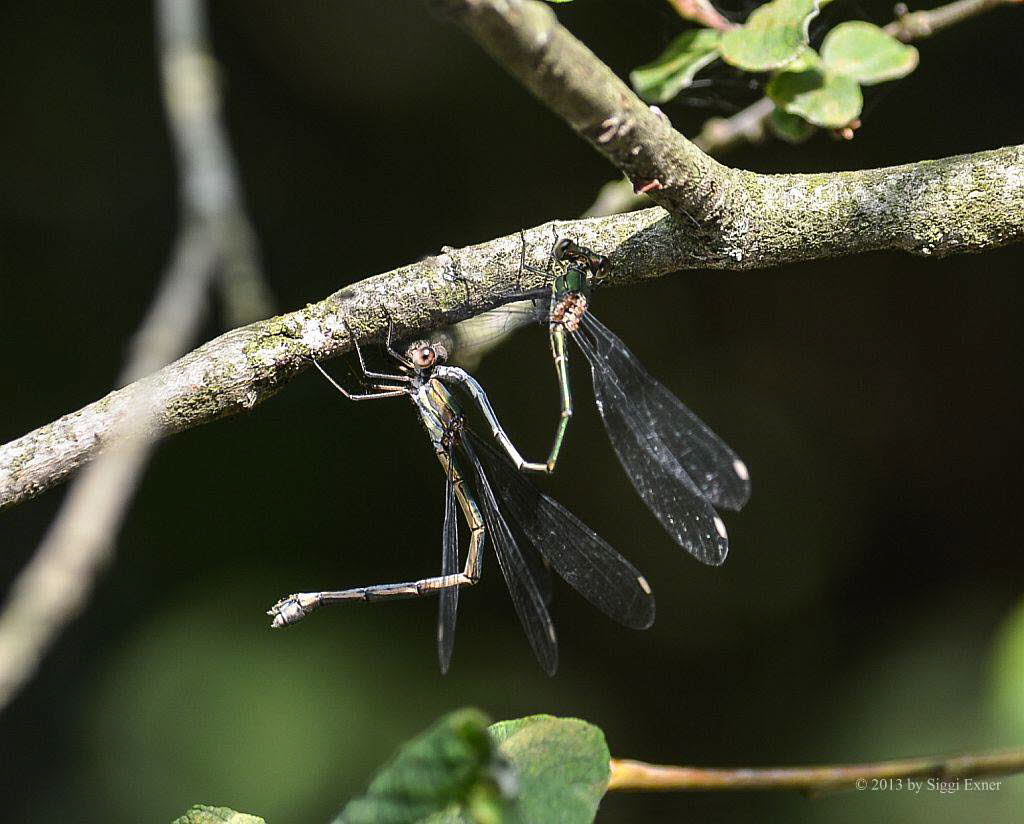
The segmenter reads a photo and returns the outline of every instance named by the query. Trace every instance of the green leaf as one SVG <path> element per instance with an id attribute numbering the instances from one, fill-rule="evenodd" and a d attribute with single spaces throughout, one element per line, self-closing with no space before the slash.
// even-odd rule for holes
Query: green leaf
<path id="1" fill-rule="evenodd" d="M 774 133 L 779 137 L 789 143 L 800 143 L 810 138 L 816 132 L 816 127 L 798 115 L 788 113 L 778 108 L 774 108 L 769 122 Z"/>
<path id="2" fill-rule="evenodd" d="M 999 631 L 993 650 L 994 709 L 999 727 L 1008 740 L 1017 740 L 1024 737 L 1024 602 L 1020 602 L 1005 619 Z"/>
<path id="3" fill-rule="evenodd" d="M 808 25 L 825 3 L 818 0 L 773 0 L 755 9 L 742 27 L 726 31 L 721 38 L 721 53 L 724 61 L 747 71 L 760 72 L 782 67 L 796 58 L 808 43 Z"/>
<path id="4" fill-rule="evenodd" d="M 821 57 L 828 70 L 851 77 L 864 86 L 904 77 L 913 71 L 918 63 L 918 52 L 916 48 L 902 43 L 871 23 L 860 21 L 852 21 L 838 25 L 828 33 L 821 47 Z"/>
<path id="5" fill-rule="evenodd" d="M 599 803 L 606 790 L 610 773 L 610 756 L 602 731 L 589 723 L 578 719 L 537 715 L 493 724 L 489 730 L 501 751 L 516 767 L 519 785 L 518 798 L 506 820 L 510 824 L 590 824 L 594 819 Z"/>
<path id="6" fill-rule="evenodd" d="M 431 815 L 416 824 L 475 824 L 472 819 L 462 813 L 462 805 L 454 804 L 445 810 L 445 811 Z M 554 0 L 554 2 L 561 2 L 564 0 Z"/>
<path id="7" fill-rule="evenodd" d="M 795 70 L 786 69 L 777 73 L 768 84 L 766 92 L 779 108 L 792 115 L 797 115 L 812 124 L 824 128 L 840 128 L 846 126 L 860 114 L 863 103 L 860 87 L 855 80 L 847 76 L 828 71 L 814 52 L 808 49 L 806 53 L 802 54 Z"/>
<path id="8" fill-rule="evenodd" d="M 469 821 L 478 821 L 482 824 L 500 824 L 503 806 L 502 784 L 508 787 L 510 770 L 487 731 L 487 718 L 477 710 L 465 709 L 447 714 L 428 730 L 406 743 L 378 773 L 363 796 L 348 802 L 334 824 L 411 824 L 462 803 L 470 814 Z"/>
<path id="9" fill-rule="evenodd" d="M 674 97 L 691 83 L 695 74 L 717 57 L 720 32 L 706 27 L 687 31 L 675 38 L 657 59 L 636 69 L 629 75 L 633 86 L 641 97 L 652 102 L 666 102 Z"/>
<path id="10" fill-rule="evenodd" d="M 822 64 L 819 55 L 812 49 L 808 47 L 803 49 L 792 61 L 785 66 L 784 71 L 797 72 L 812 69 L 820 69 Z"/>
<path id="11" fill-rule="evenodd" d="M 259 817 L 243 813 L 239 813 L 224 807 L 215 807 L 204 805 L 194 805 L 182 816 L 174 820 L 173 824 L 265 824 L 264 819 Z"/>

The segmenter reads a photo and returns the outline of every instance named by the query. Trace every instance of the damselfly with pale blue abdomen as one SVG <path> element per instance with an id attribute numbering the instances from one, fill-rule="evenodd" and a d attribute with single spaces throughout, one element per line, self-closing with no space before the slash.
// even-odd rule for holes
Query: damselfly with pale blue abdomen
<path id="1" fill-rule="evenodd" d="M 398 372 L 389 374 L 369 370 L 357 341 L 352 337 L 364 378 L 371 379 L 374 392 L 354 393 L 342 388 L 316 361 L 312 362 L 344 397 L 357 401 L 407 396 L 415 406 L 446 476 L 441 575 L 409 582 L 294 594 L 280 600 L 270 611 L 274 628 L 295 623 L 323 604 L 419 597 L 437 592 L 440 600 L 437 636 L 440 670 L 447 671 L 451 660 L 459 589 L 477 583 L 481 574 L 485 536 L 489 534 L 517 613 L 543 670 L 552 675 L 558 666 L 555 630 L 546 605 L 548 565 L 596 607 L 626 626 L 644 630 L 654 622 L 654 599 L 646 579 L 598 535 L 550 497 L 540 492 L 519 470 L 544 469 L 523 459 L 501 426 L 481 385 L 462 368 L 445 365 L 447 350 L 440 341 L 417 340 L 401 354 L 392 348 L 390 328 L 386 346 L 389 355 L 399 363 Z M 502 452 L 482 440 L 466 425 L 462 410 L 447 387 L 460 385 L 476 402 Z M 458 508 L 471 532 L 465 564 L 459 571 Z"/>

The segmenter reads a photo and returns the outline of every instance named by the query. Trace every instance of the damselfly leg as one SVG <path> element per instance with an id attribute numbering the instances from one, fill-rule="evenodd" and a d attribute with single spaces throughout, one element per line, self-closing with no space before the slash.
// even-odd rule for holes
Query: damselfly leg
<path id="1" fill-rule="evenodd" d="M 323 367 L 316 359 L 310 357 L 310 360 L 323 377 L 339 392 L 349 400 L 358 401 L 380 399 L 392 397 L 399 397 L 407 395 L 409 390 L 405 387 L 392 387 L 380 392 L 372 393 L 354 393 L 350 392 L 340 385 Z M 376 388 L 383 388 L 383 385 L 376 385 Z"/>
<path id="2" fill-rule="evenodd" d="M 394 322 L 391 314 L 385 306 L 380 308 L 387 320 L 388 324 L 384 347 L 387 354 L 401 365 L 404 370 L 413 371 L 415 367 L 411 360 L 400 353 L 393 348 L 393 344 Z"/>
<path id="3" fill-rule="evenodd" d="M 462 429 L 461 420 L 456 419 L 449 433 L 444 436 L 444 447 L 435 453 L 446 475 L 446 506 L 443 532 L 442 575 L 412 581 L 359 587 L 341 590 L 295 593 L 279 600 L 266 614 L 273 616 L 272 626 L 276 628 L 297 622 L 321 605 L 354 601 L 368 602 L 414 598 L 440 593 L 442 600 L 439 617 L 438 640 L 443 672 L 447 667 L 451 654 L 451 637 L 454 627 L 458 588 L 475 585 L 481 575 L 485 527 L 478 505 L 468 488 L 454 456 L 454 446 Z M 470 530 L 470 537 L 466 560 L 462 572 L 456 572 L 458 562 L 457 530 L 454 508 L 449 506 L 448 501 L 456 502 Z"/>
<path id="4" fill-rule="evenodd" d="M 357 355 L 362 372 L 365 377 L 382 379 L 404 383 L 409 383 L 412 379 L 410 374 L 391 374 L 372 371 L 367 368 L 362 350 L 350 326 L 345 322 L 345 326 Z M 391 349 L 391 339 L 392 323 L 389 315 L 389 326 L 386 347 L 389 352 L 394 354 Z M 412 369 L 412 364 L 400 357 L 401 363 L 408 368 Z"/>
<path id="5" fill-rule="evenodd" d="M 556 465 L 573 411 L 571 387 L 568 369 L 568 349 L 566 343 L 566 332 L 564 324 L 551 322 L 550 318 L 554 313 L 559 297 L 557 289 L 557 280 L 550 271 L 554 262 L 559 259 L 557 254 L 561 241 L 556 242 L 548 257 L 548 270 L 538 269 L 526 263 L 526 244 L 525 233 L 521 229 L 521 255 L 519 281 L 524 270 L 546 278 L 551 284 L 547 293 L 549 298 L 549 340 L 559 392 L 560 408 L 559 419 L 551 449 L 544 465 L 549 474 L 555 471 Z"/>

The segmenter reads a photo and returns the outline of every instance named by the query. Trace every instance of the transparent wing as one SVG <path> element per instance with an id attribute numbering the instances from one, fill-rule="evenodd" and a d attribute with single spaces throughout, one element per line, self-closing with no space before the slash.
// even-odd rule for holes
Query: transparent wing
<path id="1" fill-rule="evenodd" d="M 550 289 L 543 293 L 529 293 L 535 298 L 514 301 L 451 326 L 444 333 L 444 341 L 449 351 L 449 362 L 460 366 L 472 372 L 484 356 L 499 345 L 512 333 L 526 325 L 544 320 L 547 316 L 547 304 L 544 298 L 550 295 Z"/>
<path id="2" fill-rule="evenodd" d="M 527 552 L 523 556 L 532 578 L 546 606 L 550 606 L 553 599 L 553 590 L 551 570 L 549 563 L 540 554 L 533 552 Z"/>
<path id="3" fill-rule="evenodd" d="M 500 509 L 484 468 L 474 447 L 482 442 L 474 438 L 472 445 L 465 436 L 468 430 L 464 430 L 464 436 L 461 440 L 465 452 L 476 473 L 476 484 L 485 525 L 507 584 L 515 608 L 531 646 L 544 671 L 550 676 L 556 673 L 558 662 L 557 638 L 552 620 L 520 549 Z"/>
<path id="4" fill-rule="evenodd" d="M 728 554 L 728 542 L 724 524 L 715 511 L 712 504 L 654 429 L 648 409 L 641 399 L 626 392 L 605 359 L 586 336 L 576 333 L 575 337 L 591 366 L 595 400 L 611 442 L 622 466 L 640 496 L 673 539 L 697 559 L 709 565 L 721 565 Z"/>
<path id="5" fill-rule="evenodd" d="M 749 475 L 745 464 L 715 433 L 662 384 L 650 375 L 619 338 L 587 312 L 582 323 L 593 340 L 593 353 L 597 361 L 591 359 L 591 366 L 602 371 L 606 383 L 614 384 L 629 401 L 632 408 L 641 403 L 647 415 L 635 417 L 635 425 L 656 436 L 687 472 L 703 495 L 714 505 L 737 511 L 745 505 L 750 495 Z"/>
<path id="6" fill-rule="evenodd" d="M 559 575 L 596 607 L 613 619 L 631 628 L 645 629 L 654 622 L 655 602 L 647 581 L 632 565 L 591 529 L 553 499 L 542 493 L 497 450 L 470 432 L 474 447 L 494 483 L 512 524 L 539 555 L 543 557 Z"/>
<path id="7" fill-rule="evenodd" d="M 445 505 L 442 535 L 442 576 L 451 576 L 459 573 L 458 524 L 459 512 L 456 498 L 454 458 L 453 451 L 449 448 L 446 477 Z M 447 587 L 440 590 L 437 634 L 439 663 L 442 674 L 447 673 L 452 656 L 459 594 L 459 587 Z"/>

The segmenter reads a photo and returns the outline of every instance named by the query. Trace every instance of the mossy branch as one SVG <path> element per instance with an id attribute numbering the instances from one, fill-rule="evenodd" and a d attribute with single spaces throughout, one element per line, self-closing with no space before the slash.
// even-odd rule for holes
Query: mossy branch
<path id="1" fill-rule="evenodd" d="M 832 174 L 768 176 L 735 171 L 747 201 L 759 204 L 718 231 L 675 220 L 659 207 L 608 217 L 543 224 L 524 233 L 531 264 L 543 267 L 555 235 L 566 235 L 612 258 L 605 286 L 620 286 L 692 268 L 750 269 L 885 249 L 896 249 L 933 257 L 988 250 L 1024 239 L 1024 147 L 1009 148 L 885 169 Z M 0 447 L 0 509 L 15 505 L 57 484 L 109 445 L 111 433 L 130 430 L 119 423 L 135 416 L 145 397 L 159 410 L 149 425 L 159 437 L 254 408 L 307 367 L 310 354 L 327 359 L 349 351 L 346 322 L 362 342 L 381 338 L 386 328 L 385 308 L 394 319 L 397 333 L 404 336 L 437 328 L 492 308 L 517 290 L 542 285 L 538 275 L 519 275 L 521 236 L 517 233 L 459 250 L 450 249 L 437 256 L 363 280 L 301 310 L 230 331 L 148 377 Z"/>

